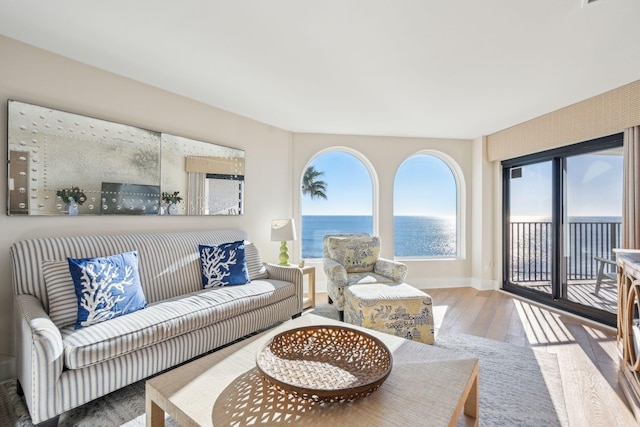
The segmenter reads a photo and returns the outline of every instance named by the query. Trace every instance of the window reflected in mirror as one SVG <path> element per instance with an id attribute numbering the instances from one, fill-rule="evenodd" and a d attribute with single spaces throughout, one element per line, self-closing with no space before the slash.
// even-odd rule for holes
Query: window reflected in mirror
<path id="1" fill-rule="evenodd" d="M 236 149 L 163 133 L 162 138 L 162 189 L 171 194 L 176 193 L 186 195 L 176 205 L 172 214 L 203 215 L 238 215 L 243 213 L 244 161 L 244 151 Z M 169 200 L 163 202 L 162 211 L 166 213 L 172 206 Z"/>

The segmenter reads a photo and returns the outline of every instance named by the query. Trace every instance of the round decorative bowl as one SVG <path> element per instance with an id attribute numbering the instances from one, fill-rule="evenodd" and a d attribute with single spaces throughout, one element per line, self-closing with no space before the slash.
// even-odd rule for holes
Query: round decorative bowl
<path id="1" fill-rule="evenodd" d="M 267 382 L 302 399 L 319 402 L 336 402 L 351 401 L 368 395 L 378 389 L 390 374 L 392 367 L 392 358 L 391 353 L 384 343 L 377 338 L 352 328 L 332 325 L 320 325 L 291 329 L 275 336 L 259 350 L 256 360 L 257 367 Z"/>

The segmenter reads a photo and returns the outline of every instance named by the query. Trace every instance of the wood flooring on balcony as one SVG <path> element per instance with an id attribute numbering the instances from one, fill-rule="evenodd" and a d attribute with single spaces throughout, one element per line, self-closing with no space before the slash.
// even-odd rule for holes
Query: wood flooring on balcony
<path id="1" fill-rule="evenodd" d="M 436 329 L 461 332 L 526 347 L 535 347 L 557 355 L 570 426 L 582 427 L 589 426 L 638 426 L 621 391 L 617 378 L 619 359 L 615 330 L 523 300 L 502 291 L 480 291 L 470 288 L 455 288 L 450 289 L 429 289 L 424 291 L 432 295 Z"/>

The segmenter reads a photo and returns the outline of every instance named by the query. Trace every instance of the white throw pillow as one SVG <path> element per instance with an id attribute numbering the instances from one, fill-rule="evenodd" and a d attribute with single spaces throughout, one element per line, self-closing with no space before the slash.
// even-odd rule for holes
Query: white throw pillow
<path id="1" fill-rule="evenodd" d="M 267 270 L 262 261 L 258 250 L 256 246 L 251 242 L 245 240 L 245 252 L 246 262 L 250 280 L 264 279 L 269 277 Z"/>

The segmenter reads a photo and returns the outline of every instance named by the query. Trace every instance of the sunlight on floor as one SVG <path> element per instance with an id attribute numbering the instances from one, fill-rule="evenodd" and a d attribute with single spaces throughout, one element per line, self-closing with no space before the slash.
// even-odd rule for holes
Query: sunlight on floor
<path id="1" fill-rule="evenodd" d="M 619 370 L 619 362 L 621 355 L 621 346 L 618 342 L 615 333 L 608 333 L 603 330 L 587 325 L 581 325 L 584 332 L 592 341 L 593 350 L 598 354 L 601 360 L 605 354 L 610 361 L 610 365 L 612 369 Z"/>
<path id="2" fill-rule="evenodd" d="M 448 307 L 447 305 L 441 305 L 435 306 L 434 304 L 433 309 L 434 325 L 434 329 L 438 329 L 442 326 Z"/>
<path id="3" fill-rule="evenodd" d="M 599 329 L 591 327 L 587 325 L 584 325 L 583 328 L 588 335 L 594 339 L 598 340 L 603 339 L 610 339 L 610 337 L 603 331 Z"/>
<path id="4" fill-rule="evenodd" d="M 531 345 L 542 345 L 553 344 L 570 343 L 576 340 L 560 319 L 560 315 L 549 311 L 535 305 L 530 304 L 524 301 L 514 300 L 515 307 L 517 311 L 528 340 Z"/>

